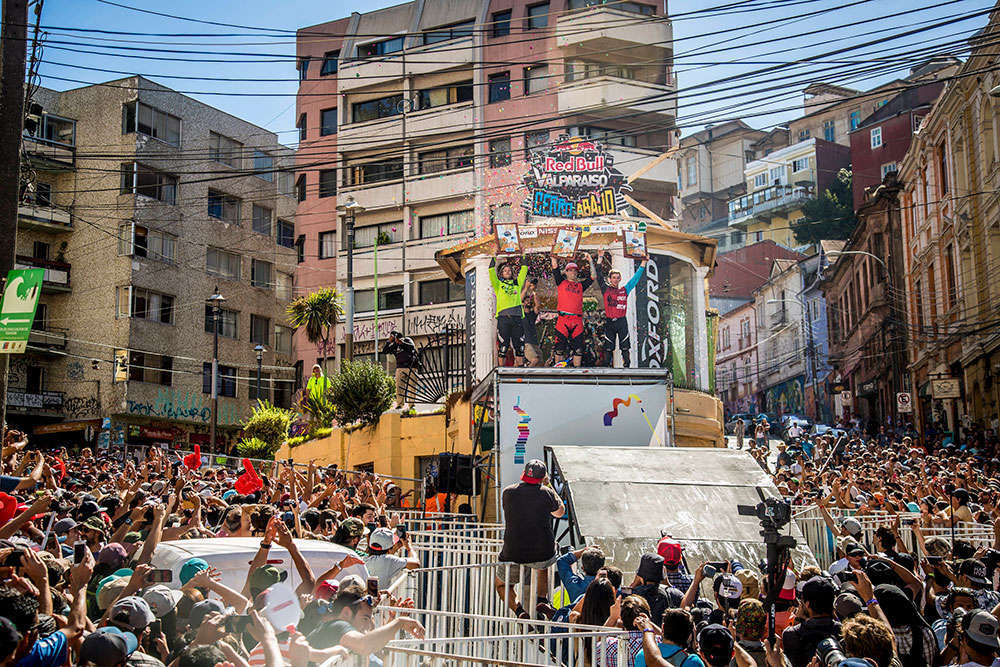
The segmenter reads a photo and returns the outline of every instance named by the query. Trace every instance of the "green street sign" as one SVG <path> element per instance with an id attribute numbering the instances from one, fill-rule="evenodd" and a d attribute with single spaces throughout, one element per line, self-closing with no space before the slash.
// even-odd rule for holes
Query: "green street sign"
<path id="1" fill-rule="evenodd" d="M 637 226 L 637 231 L 642 232 L 646 232 L 647 230 L 647 225 L 645 221 L 640 221 Z"/>
<path id="2" fill-rule="evenodd" d="M 26 348 L 40 295 L 45 269 L 16 269 L 9 271 L 0 308 L 0 353 L 24 353 Z"/>

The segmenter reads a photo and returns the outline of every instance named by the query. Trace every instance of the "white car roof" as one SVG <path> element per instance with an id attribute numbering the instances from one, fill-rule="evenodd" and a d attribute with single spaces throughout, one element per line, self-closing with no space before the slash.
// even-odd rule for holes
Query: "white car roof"
<path id="1" fill-rule="evenodd" d="M 226 537 L 170 541 L 161 543 L 153 554 L 152 565 L 158 569 L 170 569 L 173 573 L 173 581 L 167 585 L 173 588 L 180 588 L 179 572 L 184 563 L 191 558 L 201 558 L 221 572 L 223 584 L 240 592 L 245 582 L 250 562 L 259 549 L 261 537 Z M 348 555 L 360 556 L 352 549 L 326 541 L 309 539 L 294 539 L 295 544 L 316 577 L 320 575 Z M 275 543 L 268 552 L 268 563 L 288 572 L 288 581 L 294 589 L 302 582 L 287 551 Z M 369 577 L 365 565 L 354 565 L 338 575 L 339 580 L 351 575 L 358 575 L 363 582 Z"/>

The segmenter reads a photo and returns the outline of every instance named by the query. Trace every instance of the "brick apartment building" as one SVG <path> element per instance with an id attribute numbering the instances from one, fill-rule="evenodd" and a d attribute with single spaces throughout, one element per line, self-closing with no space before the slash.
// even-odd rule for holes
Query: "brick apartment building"
<path id="1" fill-rule="evenodd" d="M 444 329 L 466 331 L 464 286 L 449 281 L 434 260 L 435 252 L 491 231 L 493 223 L 525 220 L 521 182 L 530 152 L 548 147 L 564 134 L 588 137 L 609 144 L 615 167 L 627 175 L 646 169 L 631 182 L 636 215 L 673 216 L 677 169 L 673 160 L 656 159 L 671 146 L 676 105 L 672 72 L 672 28 L 663 3 L 623 2 L 605 6 L 579 0 L 528 3 L 505 0 L 421 0 L 300 29 L 297 50 L 300 76 L 298 114 L 300 132 L 297 225 L 299 260 L 296 285 L 304 290 L 330 284 L 345 292 L 347 276 L 347 248 L 341 208 L 351 198 L 365 209 L 355 220 L 354 276 L 355 300 L 355 358 L 373 359 L 379 341 L 395 328 L 426 346 Z M 338 328 L 335 345 L 323 350 L 297 335 L 296 352 L 302 365 L 343 357 L 343 330 Z"/>

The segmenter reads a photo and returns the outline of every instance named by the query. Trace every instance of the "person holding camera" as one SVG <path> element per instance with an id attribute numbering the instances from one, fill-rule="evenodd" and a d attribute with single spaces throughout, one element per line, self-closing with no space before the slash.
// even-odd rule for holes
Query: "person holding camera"
<path id="1" fill-rule="evenodd" d="M 839 589 L 831 579 L 823 576 L 815 576 L 804 583 L 799 594 L 800 603 L 798 617 L 802 621 L 787 628 L 782 632 L 782 642 L 784 653 L 792 667 L 807 667 L 816 651 L 817 646 L 823 639 L 840 637 L 841 624 L 833 618 L 833 604 Z"/>
<path id="2" fill-rule="evenodd" d="M 411 570 L 418 569 L 421 564 L 410 544 L 404 527 L 398 525 L 395 540 L 393 531 L 389 528 L 381 527 L 374 530 L 369 537 L 367 553 L 364 560 L 369 576 L 377 578 L 383 588 L 388 588 L 398 574 L 404 570 Z M 396 555 L 400 551 L 406 556 L 402 557 Z"/>
<path id="3" fill-rule="evenodd" d="M 406 390 L 414 372 L 422 370 L 422 363 L 419 352 L 412 338 L 403 336 L 399 331 L 394 330 L 389 333 L 388 339 L 382 350 L 383 355 L 393 354 L 396 363 L 395 376 L 396 407 L 402 410 L 406 410 Z"/>
<path id="4" fill-rule="evenodd" d="M 951 663 L 951 667 L 988 667 L 994 664 L 1000 651 L 1000 642 L 998 642 L 998 619 L 990 613 L 981 609 L 976 609 L 962 614 L 956 614 L 955 633 L 953 644 L 957 657 L 956 662 Z"/>

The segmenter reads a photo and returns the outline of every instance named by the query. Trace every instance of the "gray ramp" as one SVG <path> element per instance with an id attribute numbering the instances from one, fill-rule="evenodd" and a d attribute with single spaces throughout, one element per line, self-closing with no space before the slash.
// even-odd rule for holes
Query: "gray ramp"
<path id="1" fill-rule="evenodd" d="M 703 561 L 735 559 L 755 568 L 765 555 L 758 519 L 738 514 L 737 505 L 755 505 L 761 501 L 756 488 L 761 488 L 765 496 L 780 497 L 769 477 L 746 451 L 701 448 L 593 447 L 568 445 L 550 447 L 552 459 L 568 487 L 572 512 L 579 532 L 588 542 L 599 544 L 626 573 L 634 572 L 642 553 L 654 551 L 662 530 L 683 544 L 687 568 L 692 571 Z M 799 543 L 792 560 L 798 567 L 816 563 L 794 521 L 781 532 L 793 535 Z"/>

